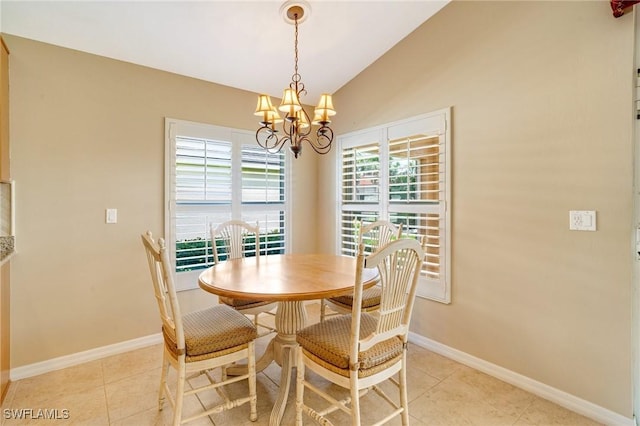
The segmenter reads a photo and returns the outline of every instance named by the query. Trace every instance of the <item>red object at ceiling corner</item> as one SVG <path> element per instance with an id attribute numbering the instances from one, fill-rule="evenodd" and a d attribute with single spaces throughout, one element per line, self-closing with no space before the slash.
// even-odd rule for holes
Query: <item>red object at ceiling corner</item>
<path id="1" fill-rule="evenodd" d="M 640 0 L 611 0 L 610 2 L 614 17 L 619 17 L 625 14 L 627 8 L 629 8 L 635 4 L 640 2 Z"/>

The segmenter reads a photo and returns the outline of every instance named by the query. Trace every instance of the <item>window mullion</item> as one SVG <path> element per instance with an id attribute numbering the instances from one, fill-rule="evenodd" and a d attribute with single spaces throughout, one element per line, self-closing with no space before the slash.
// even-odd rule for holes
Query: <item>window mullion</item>
<path id="1" fill-rule="evenodd" d="M 379 217 L 386 220 L 389 216 L 389 145 L 388 132 L 386 128 L 382 129 L 381 141 L 379 149 L 380 163 L 380 198 Z"/>
<path id="2" fill-rule="evenodd" d="M 165 190 L 166 214 L 168 218 L 165 222 L 164 233 L 171 260 L 176 258 L 176 236 L 175 229 L 176 199 L 176 132 L 177 124 L 172 121 L 166 120 L 165 124 L 167 128 L 166 133 L 167 142 L 165 144 Z"/>
<path id="3" fill-rule="evenodd" d="M 242 213 L 242 144 L 236 141 L 232 142 L 232 217 L 235 219 L 241 219 Z"/>

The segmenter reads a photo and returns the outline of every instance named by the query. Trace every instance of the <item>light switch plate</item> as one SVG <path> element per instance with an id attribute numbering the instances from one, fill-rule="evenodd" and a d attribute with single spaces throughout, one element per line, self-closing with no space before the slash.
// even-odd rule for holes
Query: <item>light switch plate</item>
<path id="1" fill-rule="evenodd" d="M 113 224 L 117 223 L 117 209 L 106 209 L 106 219 L 105 219 L 107 224 Z"/>
<path id="2" fill-rule="evenodd" d="M 569 228 L 570 230 L 589 231 L 596 231 L 596 211 L 570 211 L 570 221 Z"/>

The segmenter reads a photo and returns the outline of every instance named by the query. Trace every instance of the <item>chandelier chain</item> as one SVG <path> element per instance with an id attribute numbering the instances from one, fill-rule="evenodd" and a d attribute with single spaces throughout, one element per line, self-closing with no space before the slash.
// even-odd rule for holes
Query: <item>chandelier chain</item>
<path id="1" fill-rule="evenodd" d="M 294 48 L 294 76 L 298 76 L 297 80 L 301 80 L 300 79 L 298 71 L 298 17 L 297 12 L 294 16 L 295 26 Z"/>

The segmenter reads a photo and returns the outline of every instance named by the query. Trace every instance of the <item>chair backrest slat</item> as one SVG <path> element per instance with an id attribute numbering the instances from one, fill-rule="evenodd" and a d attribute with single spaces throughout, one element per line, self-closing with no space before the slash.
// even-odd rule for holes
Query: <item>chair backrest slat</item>
<path id="1" fill-rule="evenodd" d="M 155 296 L 158 306 L 164 332 L 170 336 L 177 344 L 177 350 L 184 350 L 185 344 L 182 325 L 182 319 L 168 254 L 164 241 L 161 237 L 157 242 L 153 239 L 152 233 L 148 231 L 141 236 L 147 255 L 148 262 L 153 284 Z"/>
<path id="2" fill-rule="evenodd" d="M 232 220 L 219 224 L 216 228 L 211 224 L 211 236 L 213 249 L 214 261 L 217 264 L 221 255 L 217 242 L 222 240 L 222 247 L 228 259 L 237 259 L 254 253 L 257 258 L 260 254 L 260 236 L 258 222 L 255 227 L 241 220 Z M 252 237 L 254 241 L 254 245 L 248 242 Z"/>
<path id="3" fill-rule="evenodd" d="M 364 257 L 364 246 L 360 245 L 358 257 L 358 269 L 365 268 L 377 268 L 379 272 L 379 284 L 382 288 L 380 307 L 376 314 L 378 320 L 375 332 L 369 336 L 360 336 L 360 323 L 362 291 L 361 270 L 356 272 L 352 322 L 352 334 L 354 338 L 351 355 L 353 359 L 357 359 L 358 352 L 365 350 L 378 343 L 394 336 L 398 336 L 406 342 L 408 337 L 408 329 L 414 302 L 416 289 L 424 256 L 424 252 L 418 240 L 407 238 L 401 238 L 379 247 L 377 251 L 368 256 Z"/>
<path id="4" fill-rule="evenodd" d="M 386 220 L 378 220 L 371 223 L 361 223 L 359 227 L 358 238 L 358 246 L 364 243 L 364 251 L 367 253 L 373 253 L 380 247 L 387 245 L 391 241 L 401 238 L 403 229 L 402 224 L 396 225 Z"/>

